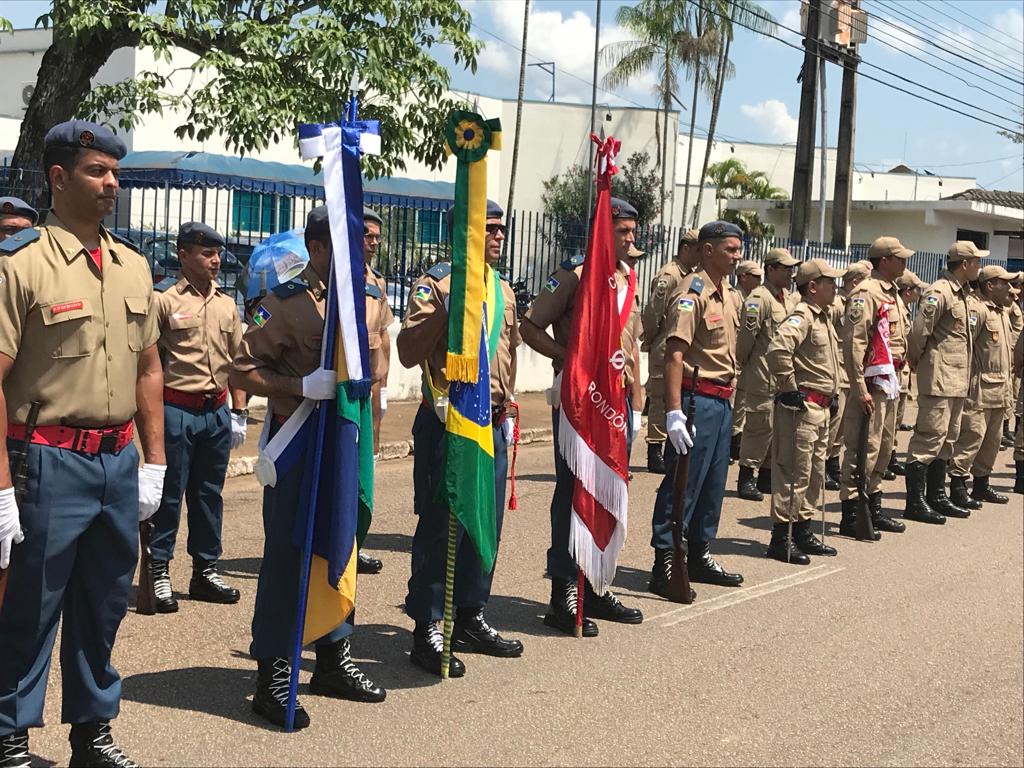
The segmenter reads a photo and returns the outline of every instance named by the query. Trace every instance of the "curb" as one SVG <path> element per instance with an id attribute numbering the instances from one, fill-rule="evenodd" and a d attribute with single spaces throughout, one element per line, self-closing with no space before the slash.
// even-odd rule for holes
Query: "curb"
<path id="1" fill-rule="evenodd" d="M 404 458 L 412 454 L 412 441 L 403 440 L 382 444 L 379 456 L 379 460 L 383 461 Z M 253 474 L 257 456 L 243 456 L 229 459 L 226 476 L 230 478 Z M 548 428 L 521 429 L 520 436 L 520 445 L 527 445 L 533 443 L 543 443 L 552 441 L 552 430 Z"/>

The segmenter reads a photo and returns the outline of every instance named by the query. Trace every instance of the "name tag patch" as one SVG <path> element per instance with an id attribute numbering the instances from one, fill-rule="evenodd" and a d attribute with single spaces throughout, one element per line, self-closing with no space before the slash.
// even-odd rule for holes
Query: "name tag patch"
<path id="1" fill-rule="evenodd" d="M 695 304 L 694 300 L 686 298 L 680 298 L 678 302 L 678 310 L 682 312 L 692 312 Z"/>
<path id="2" fill-rule="evenodd" d="M 55 316 L 70 311 L 81 310 L 84 306 L 84 302 L 80 300 L 78 301 L 73 301 L 56 304 L 51 306 L 51 316 Z"/>
<path id="3" fill-rule="evenodd" d="M 271 319 L 272 315 L 262 304 L 253 314 L 253 322 L 256 326 L 261 328 Z"/>
<path id="4" fill-rule="evenodd" d="M 191 318 L 193 316 L 192 313 L 184 312 L 177 312 L 172 314 L 172 318 L 176 320 L 182 320 Z"/>

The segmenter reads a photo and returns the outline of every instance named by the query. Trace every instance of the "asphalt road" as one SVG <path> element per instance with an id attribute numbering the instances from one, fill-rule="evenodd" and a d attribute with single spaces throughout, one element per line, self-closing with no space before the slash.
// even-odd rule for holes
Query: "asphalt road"
<path id="1" fill-rule="evenodd" d="M 243 592 L 241 604 L 227 608 L 182 600 L 178 615 L 145 618 L 129 612 L 115 647 L 115 662 L 124 679 L 122 711 L 114 733 L 129 755 L 145 765 L 477 765 L 742 764 L 791 765 L 1022 765 L 1024 761 L 1024 582 L 1021 495 L 939 528 L 910 523 L 907 533 L 867 544 L 833 537 L 840 554 L 801 568 L 766 559 L 768 503 L 744 503 L 733 496 L 736 468 L 732 468 L 716 553 L 727 568 L 744 573 L 745 585 L 733 590 L 700 585 L 693 606 L 673 605 L 645 592 L 650 561 L 649 516 L 659 479 L 637 468 L 631 491 L 631 524 L 615 587 L 625 603 L 642 607 L 646 619 L 640 627 L 600 623 L 600 637 L 581 641 L 556 634 L 540 623 L 550 586 L 543 576 L 551 487 L 551 444 L 524 447 L 519 457 L 519 511 L 507 513 L 489 618 L 503 633 L 522 639 L 526 654 L 516 661 L 467 656 L 467 677 L 442 683 L 408 663 L 412 627 L 402 611 L 414 518 L 411 512 L 411 458 L 380 463 L 377 478 L 378 505 L 367 549 L 385 561 L 383 574 L 360 578 L 354 651 L 369 675 L 389 689 L 386 703 L 358 705 L 299 693 L 313 721 L 310 729 L 290 735 L 266 728 L 249 710 L 256 670 L 246 651 L 262 541 L 259 489 L 251 476 L 228 481 L 224 572 Z M 60 725 L 59 668 L 54 663 L 45 728 L 31 733 L 38 763 L 67 763 L 67 727 Z M 1012 483 L 1009 451 L 1001 453 L 992 485 L 1005 493 Z M 189 561 L 180 556 L 171 567 L 176 591 L 187 592 Z M 829 493 L 828 527 L 838 530 L 838 498 Z M 903 507 L 902 481 L 889 484 L 888 503 Z M 314 663 L 307 653 L 303 683 Z"/>

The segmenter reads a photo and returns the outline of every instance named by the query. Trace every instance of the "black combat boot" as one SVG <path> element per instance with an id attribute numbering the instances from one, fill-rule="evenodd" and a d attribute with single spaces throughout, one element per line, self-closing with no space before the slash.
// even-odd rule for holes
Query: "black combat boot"
<path id="1" fill-rule="evenodd" d="M 1009 500 L 1007 496 L 998 493 L 991 488 L 990 483 L 990 478 L 987 476 L 974 478 L 972 493 L 971 498 L 983 502 L 988 502 L 998 504 L 1008 504 Z"/>
<path id="2" fill-rule="evenodd" d="M 926 496 L 926 476 L 929 468 L 923 462 L 913 461 L 906 464 L 906 507 L 903 518 L 924 523 L 941 525 L 945 523 L 945 516 L 931 507 Z"/>
<path id="3" fill-rule="evenodd" d="M 285 724 L 291 673 L 291 665 L 285 657 L 271 657 L 257 660 L 258 668 L 257 686 L 252 703 L 253 712 L 274 725 L 283 728 Z M 310 726 L 310 719 L 300 702 L 296 701 L 293 726 L 296 731 Z"/>
<path id="4" fill-rule="evenodd" d="M 715 561 L 710 552 L 710 544 L 706 542 L 694 542 L 690 547 L 690 555 L 687 560 L 689 573 L 691 582 L 698 582 L 730 587 L 739 586 L 743 583 L 743 576 L 738 573 L 731 573 L 726 571 Z"/>
<path id="5" fill-rule="evenodd" d="M 577 585 L 576 580 L 552 578 L 551 599 L 548 610 L 543 621 L 545 625 L 559 630 L 571 636 L 575 635 L 577 611 Z M 598 633 L 598 627 L 596 623 L 586 617 L 586 607 L 584 607 L 584 616 L 582 622 L 582 637 L 596 637 Z"/>
<path id="6" fill-rule="evenodd" d="M 1014 435 L 1010 429 L 1010 420 L 1008 419 L 1003 421 L 1003 427 L 1000 448 L 1012 448 L 1014 444 Z"/>
<path id="7" fill-rule="evenodd" d="M 484 617 L 482 608 L 465 609 L 461 608 L 457 610 L 452 640 L 452 649 L 467 653 L 475 653 L 504 658 L 513 658 L 521 656 L 523 652 L 523 644 L 519 640 L 502 638 L 499 633 L 488 624 Z"/>
<path id="8" fill-rule="evenodd" d="M 798 548 L 789 536 L 790 523 L 774 523 L 772 530 L 770 542 L 766 552 L 766 556 L 786 563 L 798 565 L 806 565 L 810 563 L 810 558 Z M 795 535 L 796 523 L 792 525 Z"/>
<path id="9" fill-rule="evenodd" d="M 113 741 L 108 720 L 75 724 L 72 725 L 69 738 L 72 750 L 68 768 L 136 768 L 137 764 L 130 760 Z"/>
<path id="10" fill-rule="evenodd" d="M 897 458 L 897 453 L 894 449 L 891 454 L 887 469 L 895 476 L 905 476 L 906 467 L 904 463 L 900 462 Z"/>
<path id="11" fill-rule="evenodd" d="M 926 480 L 926 499 L 929 505 L 934 511 L 947 517 L 966 518 L 970 517 L 970 510 L 953 503 L 947 495 L 945 490 L 946 472 L 946 461 L 935 458 L 927 467 Z"/>
<path id="12" fill-rule="evenodd" d="M 649 473 L 660 474 L 665 474 L 664 451 L 664 443 L 650 443 L 647 447 L 647 465 Z"/>
<path id="13" fill-rule="evenodd" d="M 873 528 L 877 531 L 881 531 L 895 533 L 901 533 L 905 531 L 905 524 L 887 515 L 883 514 L 882 509 L 882 492 L 878 492 L 869 495 L 869 507 L 871 514 Z"/>
<path id="14" fill-rule="evenodd" d="M 416 622 L 413 634 L 414 646 L 410 656 L 411 663 L 432 674 L 441 676 L 441 665 L 443 653 L 443 634 L 436 622 Z M 451 653 L 449 661 L 449 678 L 456 678 L 464 676 L 466 671 L 464 663 Z"/>
<path id="15" fill-rule="evenodd" d="M 173 594 L 169 573 L 169 561 L 152 559 L 150 563 L 150 571 L 154 588 L 155 600 L 155 609 L 157 613 L 174 613 L 178 611 L 178 603 Z"/>
<path id="16" fill-rule="evenodd" d="M 838 456 L 827 459 L 825 467 L 825 482 L 824 486 L 826 490 L 832 491 L 839 490 L 841 486 L 841 474 L 840 461 Z"/>
<path id="17" fill-rule="evenodd" d="M 338 641 L 315 646 L 316 663 L 310 683 L 310 690 L 313 694 L 367 703 L 382 703 L 386 697 L 386 689 L 377 685 L 364 674 L 352 659 L 350 642 L 347 637 Z"/>
<path id="18" fill-rule="evenodd" d="M 968 494 L 966 477 L 952 476 L 950 479 L 950 488 L 949 499 L 951 503 L 966 510 L 975 510 L 983 508 L 982 500 L 974 498 Z"/>
<path id="19" fill-rule="evenodd" d="M 357 559 L 357 574 L 371 575 L 381 573 L 383 566 L 381 559 L 374 558 L 359 551 Z"/>
<path id="20" fill-rule="evenodd" d="M 755 484 L 753 468 L 740 465 L 737 489 L 737 494 L 741 499 L 753 501 L 762 501 L 764 497 Z"/>
<path id="21" fill-rule="evenodd" d="M 837 556 L 837 550 L 818 538 L 812 533 L 812 520 L 801 520 L 794 523 L 793 530 L 793 543 L 797 549 L 805 555 L 820 556 Z"/>
<path id="22" fill-rule="evenodd" d="M 1015 461 L 1015 482 L 1013 492 L 1017 494 L 1024 494 L 1024 461 Z"/>
<path id="23" fill-rule="evenodd" d="M 584 616 L 587 618 L 604 620 L 627 624 L 640 624 L 643 620 L 643 615 L 641 609 L 625 607 L 610 590 L 606 590 L 602 596 L 597 594 L 586 581 L 584 601 Z"/>
<path id="24" fill-rule="evenodd" d="M 765 495 L 771 495 L 772 491 L 772 482 L 771 469 L 762 465 L 759 469 L 758 473 L 756 486 L 758 491 Z"/>
<path id="25" fill-rule="evenodd" d="M 858 503 L 856 499 L 841 500 L 841 517 L 839 533 L 842 536 L 857 539 L 857 531 L 856 520 Z M 881 532 L 877 529 L 873 529 L 873 538 L 876 542 L 881 539 Z"/>
<path id="26" fill-rule="evenodd" d="M 225 583 L 216 569 L 216 561 L 206 561 L 199 559 L 193 559 L 193 571 L 189 588 L 189 599 L 221 604 L 236 604 L 240 598 L 239 591 Z"/>
<path id="27" fill-rule="evenodd" d="M 30 758 L 28 732 L 24 730 L 0 737 L 0 768 L 30 768 Z"/>
<path id="28" fill-rule="evenodd" d="M 673 571 L 673 549 L 656 549 L 654 562 L 648 587 L 649 591 L 673 602 L 683 602 L 672 593 L 670 587 Z M 696 599 L 696 593 L 691 589 L 691 600 Z"/>
<path id="29" fill-rule="evenodd" d="M 739 461 L 742 433 L 738 433 L 731 436 L 730 447 L 730 461 Z"/>

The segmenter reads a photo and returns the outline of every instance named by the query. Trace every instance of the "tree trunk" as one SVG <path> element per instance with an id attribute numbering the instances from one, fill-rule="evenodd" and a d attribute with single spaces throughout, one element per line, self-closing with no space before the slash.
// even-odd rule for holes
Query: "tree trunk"
<path id="1" fill-rule="evenodd" d="M 717 64 L 715 87 L 707 141 L 698 192 L 692 226 L 698 226 L 702 199 L 702 189 L 707 173 L 716 127 L 729 57 L 730 39 L 726 36 L 721 47 Z"/>
<path id="2" fill-rule="evenodd" d="M 686 223 L 688 210 L 690 178 L 692 161 L 694 133 L 697 113 L 697 102 L 700 79 L 700 66 L 698 60 L 694 65 L 694 81 L 691 108 L 691 116 L 687 156 L 686 173 L 684 180 L 684 198 L 682 212 L 682 221 Z M 701 36 L 702 20 L 698 14 L 695 28 L 697 38 Z"/>

